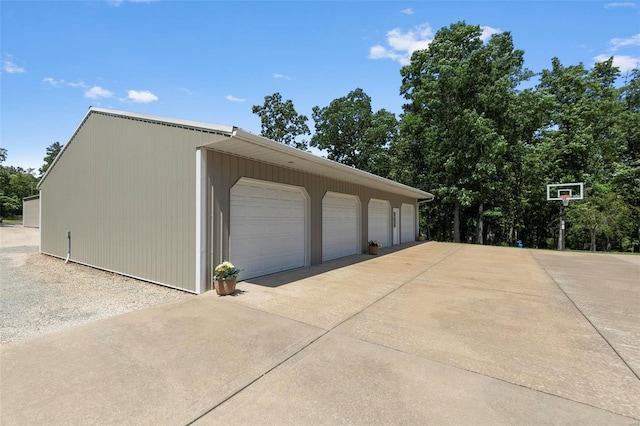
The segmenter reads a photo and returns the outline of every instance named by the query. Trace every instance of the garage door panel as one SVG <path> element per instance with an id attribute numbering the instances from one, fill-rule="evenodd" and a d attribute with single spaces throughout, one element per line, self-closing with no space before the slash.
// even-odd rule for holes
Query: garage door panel
<path id="1" fill-rule="evenodd" d="M 387 201 L 371 199 L 368 205 L 368 240 L 378 240 L 382 245 L 382 247 L 388 247 L 390 243 L 390 230 L 391 218 L 390 205 Z"/>
<path id="2" fill-rule="evenodd" d="M 358 203 L 354 196 L 343 196 L 336 194 L 327 193 L 323 199 L 322 206 L 322 221 L 323 223 L 322 234 L 323 261 L 334 259 L 351 255 L 358 253 Z"/>
<path id="3" fill-rule="evenodd" d="M 301 190 L 294 187 L 274 188 L 271 184 L 247 183 L 241 181 L 231 189 L 230 240 L 230 260 L 239 267 L 243 269 L 242 278 L 246 279 L 290 269 L 305 266 L 306 235 L 305 226 L 306 199 Z"/>

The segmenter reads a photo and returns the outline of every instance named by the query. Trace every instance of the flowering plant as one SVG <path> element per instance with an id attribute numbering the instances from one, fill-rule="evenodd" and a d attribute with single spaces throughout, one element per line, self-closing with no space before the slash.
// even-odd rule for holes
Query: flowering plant
<path id="1" fill-rule="evenodd" d="M 224 261 L 224 262 L 215 267 L 214 281 L 232 279 L 238 277 L 242 270 L 236 267 L 229 261 Z"/>
<path id="2" fill-rule="evenodd" d="M 382 245 L 379 241 L 375 240 L 370 240 L 368 243 L 369 246 L 381 247 Z"/>

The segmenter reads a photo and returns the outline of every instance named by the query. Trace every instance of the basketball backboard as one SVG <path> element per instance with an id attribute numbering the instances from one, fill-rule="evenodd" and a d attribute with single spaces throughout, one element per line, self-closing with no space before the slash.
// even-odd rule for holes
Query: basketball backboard
<path id="1" fill-rule="evenodd" d="M 548 184 L 547 187 L 547 201 L 558 200 L 562 201 L 565 200 L 579 200 L 583 199 L 584 195 L 584 185 L 583 181 L 578 183 L 570 183 Z"/>

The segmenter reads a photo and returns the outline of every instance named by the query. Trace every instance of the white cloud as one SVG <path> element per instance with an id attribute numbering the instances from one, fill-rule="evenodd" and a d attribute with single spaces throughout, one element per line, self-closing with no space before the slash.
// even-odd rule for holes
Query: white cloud
<path id="1" fill-rule="evenodd" d="M 25 69 L 14 62 L 13 61 L 13 56 L 11 55 L 6 54 L 7 60 L 6 58 L 3 62 L 3 67 L 4 71 L 10 74 L 19 73 L 24 73 Z"/>
<path id="2" fill-rule="evenodd" d="M 404 32 L 397 28 L 388 31 L 386 35 L 389 48 L 380 45 L 376 45 L 370 48 L 369 59 L 391 59 L 396 61 L 403 65 L 409 65 L 411 55 L 414 51 L 426 49 L 429 45 L 433 38 L 434 33 L 430 25 L 426 23 L 415 27 L 411 30 Z"/>
<path id="3" fill-rule="evenodd" d="M 375 45 L 370 48 L 369 59 L 389 59 L 400 62 L 402 65 L 406 65 L 407 59 L 403 56 L 407 56 L 398 53 L 394 53 L 393 51 L 388 49 L 383 46 L 379 45 Z"/>
<path id="4" fill-rule="evenodd" d="M 244 98 L 237 98 L 231 95 L 227 95 L 226 98 L 228 100 L 232 102 L 244 102 L 247 100 Z"/>
<path id="5" fill-rule="evenodd" d="M 413 9 L 409 8 L 407 8 L 403 10 L 400 12 L 407 15 L 411 15 L 415 13 L 414 12 Z"/>
<path id="6" fill-rule="evenodd" d="M 618 67 L 622 73 L 628 72 L 636 68 L 640 68 L 640 57 L 634 57 L 623 55 L 613 55 L 613 66 Z M 593 58 L 595 62 L 600 62 L 607 61 L 612 55 L 605 54 L 601 54 Z"/>
<path id="7" fill-rule="evenodd" d="M 55 87 L 61 87 L 66 86 L 74 88 L 82 88 L 86 89 L 90 87 L 84 83 L 83 81 L 76 82 L 66 82 L 64 79 L 56 80 L 55 79 L 50 77 L 45 77 L 42 81 L 47 83 Z"/>
<path id="8" fill-rule="evenodd" d="M 43 82 L 45 82 L 51 85 L 51 86 L 58 87 L 62 86 L 64 84 L 64 80 L 56 80 L 50 77 L 48 77 L 43 79 Z"/>
<path id="9" fill-rule="evenodd" d="M 291 78 L 290 77 L 283 74 L 278 73 L 274 73 L 273 76 L 273 78 L 278 79 L 282 79 L 291 80 Z"/>
<path id="10" fill-rule="evenodd" d="M 490 39 L 492 35 L 501 33 L 503 31 L 497 28 L 493 28 L 489 26 L 481 26 L 480 28 L 482 32 L 480 38 L 483 42 L 485 42 Z"/>
<path id="11" fill-rule="evenodd" d="M 113 96 L 113 93 L 107 90 L 102 88 L 99 86 L 95 86 L 85 92 L 84 96 L 91 99 L 108 98 Z"/>
<path id="12" fill-rule="evenodd" d="M 79 82 L 71 82 L 67 83 L 68 86 L 76 88 L 86 88 L 90 87 L 83 82 L 81 81 Z"/>
<path id="13" fill-rule="evenodd" d="M 128 96 L 128 100 L 138 103 L 147 103 L 155 101 L 159 99 L 156 95 L 149 91 L 142 91 L 130 90 L 127 92 Z"/>
<path id="14" fill-rule="evenodd" d="M 607 3 L 604 7 L 608 9 L 611 8 L 635 8 L 637 4 L 630 2 L 615 2 L 611 3 Z"/>
<path id="15" fill-rule="evenodd" d="M 616 51 L 623 47 L 632 46 L 640 46 L 640 33 L 625 39 L 621 38 L 615 38 L 611 39 L 609 43 L 612 51 Z"/>
<path id="16" fill-rule="evenodd" d="M 184 93 L 190 96 L 193 95 L 193 92 L 187 88 L 181 87 L 177 89 L 182 93 Z"/>
<path id="17" fill-rule="evenodd" d="M 107 3 L 113 6 L 118 7 L 124 3 L 126 2 L 135 3 L 150 3 L 158 0 L 106 0 Z"/>

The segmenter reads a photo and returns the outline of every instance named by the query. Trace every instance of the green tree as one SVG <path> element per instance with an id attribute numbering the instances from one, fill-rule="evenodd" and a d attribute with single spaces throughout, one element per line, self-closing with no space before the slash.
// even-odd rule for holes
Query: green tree
<path id="1" fill-rule="evenodd" d="M 459 22 L 438 31 L 428 49 L 414 52 L 410 64 L 401 69 L 402 80 L 401 93 L 408 102 L 403 107 L 401 142 L 405 144 L 401 149 L 420 153 L 409 168 L 418 174 L 421 168 L 426 175 L 422 181 L 436 193 L 444 211 L 437 217 L 446 222 L 453 216 L 453 241 L 460 242 L 462 238 L 461 228 L 464 223 L 475 223 L 474 233 L 477 242 L 483 242 L 483 219 L 486 206 L 502 192 L 498 178 L 504 166 L 504 156 L 510 141 L 504 127 L 510 126 L 509 109 L 516 95 L 516 86 L 531 76 L 523 67 L 523 51 L 514 49 L 510 33 L 495 34 L 486 44 L 482 41 L 480 27 Z M 477 213 L 472 221 L 461 219 L 461 214 L 474 206 Z"/>
<path id="2" fill-rule="evenodd" d="M 389 175 L 390 163 L 388 149 L 398 133 L 398 124 L 394 114 L 384 109 L 378 111 L 374 113 L 371 106 L 371 99 L 362 89 L 357 88 L 346 96 L 335 99 L 326 107 L 314 106 L 312 116 L 315 123 L 315 132 L 310 145 L 327 151 L 329 159 L 366 171 L 386 177 Z"/>
<path id="3" fill-rule="evenodd" d="M 622 247 L 623 239 L 628 235 L 625 231 L 632 212 L 621 194 L 616 193 L 611 187 L 605 184 L 594 184 L 584 199 L 571 205 L 567 209 L 567 222 L 571 224 L 568 230 L 567 241 L 576 249 L 588 249 L 595 252 L 599 246 L 605 250 Z"/>
<path id="4" fill-rule="evenodd" d="M 46 148 L 46 155 L 44 158 L 44 164 L 40 167 L 39 172 L 39 176 L 44 176 L 48 169 L 64 146 L 57 141 L 52 144 Z"/>
<path id="5" fill-rule="evenodd" d="M 626 202 L 630 210 L 630 217 L 626 226 L 627 232 L 623 240 L 621 249 L 627 251 L 640 251 L 640 70 L 635 69 L 627 77 L 626 83 L 621 92 L 621 100 L 623 107 L 621 120 L 623 128 L 624 140 L 624 149 L 617 163 L 613 179 L 614 191 Z"/>
<path id="6" fill-rule="evenodd" d="M 567 226 L 589 231 L 589 243 L 584 245 L 574 232 L 568 240 L 571 248 L 589 247 L 594 250 L 599 246 L 608 249 L 612 243 L 619 248 L 623 238 L 618 238 L 618 232 L 628 233 L 634 216 L 630 203 L 637 199 L 637 193 L 633 188 L 635 137 L 637 130 L 633 123 L 637 123 L 637 111 L 632 111 L 635 95 L 633 78 L 626 88 L 617 87 L 616 82 L 620 74 L 612 59 L 595 64 L 592 69 L 586 69 L 583 64 L 563 66 L 557 58 L 552 58 L 552 69 L 543 71 L 537 90 L 552 98 L 549 123 L 542 131 L 542 141 L 540 145 L 541 162 L 547 165 L 543 171 L 547 182 L 585 182 L 587 199 L 576 203 L 570 207 L 574 214 L 568 217 Z M 628 191 L 631 197 L 621 198 L 614 194 Z M 616 216 L 607 206 L 614 206 L 622 214 Z M 597 244 L 597 238 L 607 238 L 606 244 Z M 559 234 L 558 223 L 556 219 L 555 235 Z M 553 222 L 554 213 L 550 212 L 549 222 Z M 579 222 L 570 224 L 570 218 Z"/>
<path id="7" fill-rule="evenodd" d="M 261 121 L 261 135 L 278 142 L 295 147 L 302 150 L 307 150 L 307 141 L 303 140 L 297 140 L 299 136 L 311 134 L 307 124 L 308 118 L 304 115 L 298 114 L 291 100 L 283 102 L 281 94 L 276 92 L 273 95 L 265 96 L 263 105 L 253 105 L 252 112 L 260 117 Z"/>
<path id="8" fill-rule="evenodd" d="M 619 100 L 620 90 L 614 86 L 620 71 L 612 65 L 612 59 L 594 65 L 593 70 L 588 70 L 581 64 L 564 67 L 556 57 L 552 59 L 552 69 L 543 71 L 538 89 L 551 95 L 554 99 L 551 118 L 548 128 L 544 131 L 550 151 L 549 158 L 553 165 L 551 180 L 559 182 L 564 181 L 584 181 L 590 184 L 607 181 L 611 177 L 623 147 L 622 114 L 623 105 Z"/>
<path id="9" fill-rule="evenodd" d="M 3 164 L 7 157 L 7 150 L 3 148 L 0 151 L 0 218 L 22 214 L 22 200 L 23 198 L 37 193 L 37 180 L 33 173 L 33 169 L 25 170 L 20 167 L 8 166 L 4 166 Z"/>

